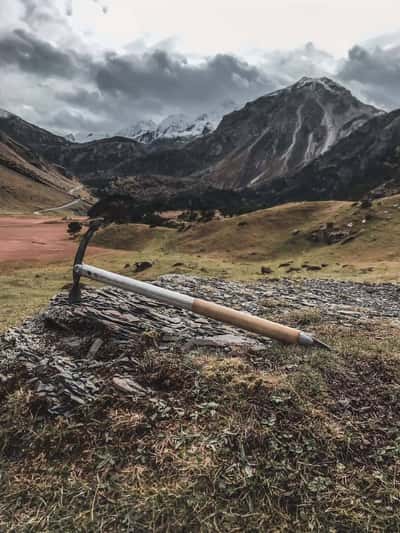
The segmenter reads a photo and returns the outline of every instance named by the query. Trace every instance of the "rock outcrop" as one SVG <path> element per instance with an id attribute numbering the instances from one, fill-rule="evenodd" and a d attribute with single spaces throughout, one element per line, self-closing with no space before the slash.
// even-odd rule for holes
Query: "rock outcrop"
<path id="1" fill-rule="evenodd" d="M 78 407 L 90 403 L 108 387 L 113 387 L 124 394 L 152 397 L 152 390 L 135 382 L 135 369 L 144 364 L 143 355 L 144 349 L 185 354 L 192 350 L 236 354 L 266 363 L 273 341 L 193 314 L 183 310 L 165 306 L 144 297 L 129 294 L 113 288 L 84 289 L 82 304 L 69 305 L 67 291 L 53 298 L 46 310 L 0 337 L 0 386 L 6 388 L 16 375 L 23 375 L 38 400 L 47 411 L 54 414 L 68 414 Z M 301 282 L 264 280 L 250 284 L 168 274 L 157 281 L 160 285 L 228 305 L 257 315 L 279 320 L 284 323 L 293 323 L 293 310 L 297 321 L 302 311 L 307 315 L 310 310 L 320 313 L 321 320 L 361 327 L 369 327 L 368 321 L 375 320 L 400 321 L 399 287 L 391 284 L 373 285 L 331 281 L 309 280 Z"/>

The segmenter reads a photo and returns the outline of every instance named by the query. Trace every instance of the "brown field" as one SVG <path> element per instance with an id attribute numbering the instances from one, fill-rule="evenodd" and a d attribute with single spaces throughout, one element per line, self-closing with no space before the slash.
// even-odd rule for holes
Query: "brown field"
<path id="1" fill-rule="evenodd" d="M 5 267 L 4 263 L 14 263 L 19 266 L 26 262 L 44 265 L 53 262 L 69 259 L 73 257 L 77 246 L 76 241 L 71 239 L 66 232 L 68 221 L 47 217 L 10 217 L 5 216 L 0 218 L 0 270 Z M 95 253 L 99 250 L 95 247 L 91 247 L 90 253 Z"/>

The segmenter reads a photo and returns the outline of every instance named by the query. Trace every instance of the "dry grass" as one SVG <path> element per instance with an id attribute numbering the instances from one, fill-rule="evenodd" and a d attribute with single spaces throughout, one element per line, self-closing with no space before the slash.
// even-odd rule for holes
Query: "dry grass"
<path id="1" fill-rule="evenodd" d="M 28 178 L 12 170 L 5 167 L 0 164 L 0 209 L 3 214 L 11 214 L 23 212 L 26 213 L 31 213 L 36 210 L 64 204 L 71 201 L 72 197 L 66 191 L 58 190 Z M 70 188 L 74 187 L 72 182 Z"/>
<path id="2" fill-rule="evenodd" d="M 96 243 L 101 246 L 132 250 L 138 250 L 143 254 L 154 254 L 166 265 L 170 257 L 176 260 L 179 256 L 185 264 L 198 271 L 207 267 L 204 260 L 212 267 L 217 268 L 219 276 L 237 279 L 255 279 L 264 265 L 271 267 L 273 277 L 310 277 L 373 281 L 399 281 L 400 261 L 397 251 L 400 246 L 400 196 L 395 196 L 374 202 L 367 221 L 362 223 L 367 211 L 347 202 L 306 202 L 298 204 L 289 204 L 232 218 L 196 224 L 187 231 L 182 233 L 161 228 L 150 230 L 147 226 L 133 225 L 111 226 L 96 237 Z M 328 222 L 332 222 L 343 228 L 352 223 L 354 232 L 362 231 L 357 238 L 343 245 L 339 243 L 330 246 L 311 242 L 307 237 L 311 231 Z M 319 266 L 324 265 L 321 270 L 309 271 L 303 266 L 307 264 Z M 281 267 L 288 262 L 291 267 Z"/>
<path id="3" fill-rule="evenodd" d="M 400 527 L 400 442 L 398 434 L 400 395 L 400 351 L 399 330 L 375 323 L 375 335 L 369 330 L 336 329 L 320 323 L 313 328 L 337 348 L 334 353 L 276 345 L 261 358 L 245 354 L 241 357 L 191 353 L 184 356 L 158 353 L 154 348 L 134 356 L 142 362 L 132 371 L 134 379 L 156 391 L 152 399 L 139 400 L 128 396 L 119 396 L 105 383 L 102 400 L 68 419 L 46 417 L 21 372 L 9 387 L 1 389 L 0 440 L 1 453 L 0 531 L 292 531 L 398 531 Z"/>

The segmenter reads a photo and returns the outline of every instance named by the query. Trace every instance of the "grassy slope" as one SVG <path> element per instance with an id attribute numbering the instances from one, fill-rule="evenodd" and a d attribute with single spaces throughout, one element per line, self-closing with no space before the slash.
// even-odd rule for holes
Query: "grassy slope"
<path id="1" fill-rule="evenodd" d="M 65 204 L 72 200 L 71 196 L 66 193 L 34 181 L 24 176 L 13 170 L 9 169 L 0 164 L 0 212 L 4 214 L 7 213 L 18 213 L 20 212 L 31 213 L 36 210 Z"/>
<path id="2" fill-rule="evenodd" d="M 76 193 L 85 201 L 89 202 L 86 207 L 94 200 L 91 194 L 75 179 L 70 179 L 61 174 L 55 167 L 39 159 L 20 145 L 9 139 L 7 143 L 0 141 L 0 214 L 31 213 L 35 210 L 43 209 L 65 204 L 73 200 L 75 196 L 68 194 L 71 189 L 76 189 Z"/>
<path id="3" fill-rule="evenodd" d="M 177 262 L 184 262 L 187 269 L 200 271 L 205 268 L 211 273 L 241 279 L 250 279 L 258 276 L 262 265 L 270 266 L 273 270 L 273 276 L 287 275 L 286 268 L 278 267 L 282 263 L 293 260 L 292 267 L 299 267 L 306 262 L 316 265 L 329 264 L 323 270 L 314 272 L 315 277 L 329 277 L 378 281 L 399 281 L 400 259 L 397 252 L 400 245 L 400 197 L 394 196 L 374 203 L 370 220 L 362 224 L 366 211 L 348 202 L 321 202 L 290 204 L 237 217 L 196 225 L 184 233 L 163 229 L 152 229 L 135 225 L 111 226 L 96 237 L 96 244 L 139 251 L 140 255 L 149 259 L 158 259 L 158 265 L 171 266 Z M 312 231 L 330 220 L 342 227 L 351 222 L 356 231 L 362 229 L 363 233 L 356 239 L 343 245 L 339 244 L 328 246 L 310 242 L 306 237 Z M 295 276 L 305 276 L 304 269 L 299 273 L 289 273 Z M 296 236 L 292 234 L 293 230 L 301 230 Z M 371 266 L 373 271 L 367 271 Z"/>

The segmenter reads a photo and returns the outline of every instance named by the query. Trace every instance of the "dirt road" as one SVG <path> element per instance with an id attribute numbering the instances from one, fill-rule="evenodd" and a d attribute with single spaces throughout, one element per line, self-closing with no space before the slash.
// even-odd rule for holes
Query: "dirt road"
<path id="1" fill-rule="evenodd" d="M 30 262 L 47 263 L 67 259 L 73 259 L 77 246 L 77 242 L 70 239 L 66 231 L 68 222 L 53 218 L 47 217 L 0 217 L 0 263 L 11 262 Z M 103 251 L 103 249 L 91 246 L 89 252 Z"/>

